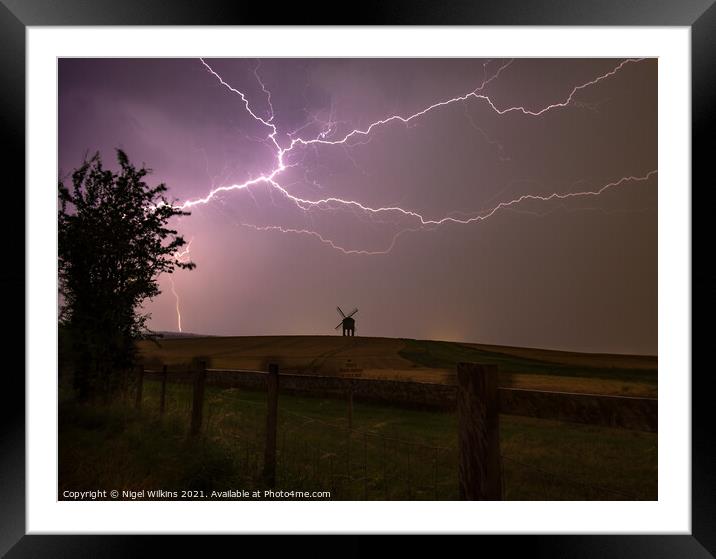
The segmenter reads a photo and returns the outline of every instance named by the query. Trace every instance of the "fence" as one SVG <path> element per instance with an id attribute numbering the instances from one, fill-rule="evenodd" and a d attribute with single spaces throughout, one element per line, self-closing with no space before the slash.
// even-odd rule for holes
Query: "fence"
<path id="1" fill-rule="evenodd" d="M 657 428 L 657 399 L 591 395 L 502 388 L 497 386 L 497 366 L 460 363 L 455 386 L 425 383 L 283 374 L 273 364 L 268 372 L 207 369 L 205 362 L 198 362 L 193 370 L 169 371 L 165 365 L 161 371 L 139 371 L 135 405 L 142 406 L 145 377 L 158 382 L 159 415 L 189 416 L 189 437 L 210 436 L 233 437 L 236 451 L 249 478 L 261 480 L 265 487 L 285 486 L 311 488 L 330 488 L 332 495 L 343 498 L 500 500 L 505 497 L 506 478 L 511 489 L 527 483 L 534 494 L 554 483 L 574 488 L 575 494 L 594 494 L 606 498 L 635 498 L 628 493 L 553 474 L 500 452 L 500 413 L 654 432 Z M 424 444 L 357 428 L 353 424 L 353 400 L 457 411 L 457 442 L 453 447 Z M 345 399 L 345 422 L 337 423 L 283 409 L 278 405 L 279 393 L 306 394 Z M 191 392 L 191 406 L 179 409 L 167 400 L 168 383 Z M 265 391 L 265 403 L 240 398 L 235 388 Z M 217 399 L 205 410 L 206 384 L 225 388 L 209 397 Z M 211 410 L 223 403 L 226 409 L 241 409 L 240 414 L 211 415 Z"/>

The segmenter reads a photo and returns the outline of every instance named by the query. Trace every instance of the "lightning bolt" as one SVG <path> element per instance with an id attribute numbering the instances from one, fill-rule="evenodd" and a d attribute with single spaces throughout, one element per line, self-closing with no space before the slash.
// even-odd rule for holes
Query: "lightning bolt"
<path id="1" fill-rule="evenodd" d="M 266 184 L 303 210 L 319 207 L 331 208 L 338 206 L 356 209 L 371 214 L 384 213 L 396 213 L 417 220 L 421 226 L 437 226 L 447 223 L 468 224 L 485 220 L 504 208 L 516 205 L 528 200 L 548 201 L 579 196 L 597 196 L 609 188 L 631 181 L 643 181 L 655 174 L 656 169 L 640 177 L 624 177 L 597 190 L 563 194 L 553 193 L 545 196 L 527 195 L 499 204 L 485 213 L 464 220 L 448 216 L 437 220 L 427 219 L 417 212 L 397 206 L 371 207 L 354 200 L 335 197 L 330 197 L 314 200 L 299 197 L 292 194 L 278 182 L 278 177 L 286 170 L 299 164 L 286 164 L 286 157 L 299 147 L 316 146 L 353 146 L 352 139 L 368 138 L 375 129 L 396 122 L 406 125 L 432 112 L 453 104 L 474 100 L 484 101 L 496 114 L 501 115 L 516 112 L 528 117 L 539 117 L 550 111 L 573 105 L 576 93 L 613 76 L 628 64 L 640 62 L 644 58 L 633 58 L 625 59 L 609 71 L 581 84 L 574 86 L 564 99 L 535 110 L 520 106 L 499 107 L 495 101 L 483 92 L 484 88 L 499 76 L 513 61 L 501 64 L 497 71 L 488 76 L 487 66 L 490 62 L 485 62 L 482 83 L 475 89 L 465 94 L 436 102 L 408 116 L 395 114 L 373 122 L 363 129 L 356 128 L 337 139 L 328 139 L 333 127 L 332 116 L 327 123 L 328 127 L 312 138 L 293 137 L 296 131 L 286 135 L 289 141 L 287 147 L 282 147 L 277 137 L 279 131 L 274 123 L 274 110 L 270 100 L 270 93 L 258 73 L 258 65 L 254 71 L 261 88 L 267 95 L 270 116 L 266 118 L 259 116 L 251 106 L 246 95 L 225 81 L 202 57 L 199 61 L 221 85 L 240 98 L 248 114 L 256 121 L 270 130 L 266 138 L 275 148 L 275 165 L 270 172 L 263 173 L 242 183 L 223 185 L 212 189 L 203 197 L 186 201 L 179 207 L 184 210 L 199 205 L 207 204 L 220 194 L 226 192 L 248 190 L 259 184 Z M 350 254 L 384 254 L 384 251 L 347 250 L 313 231 L 276 226 L 254 227 L 255 229 L 310 234 L 332 247 Z M 394 246 L 397 234 L 389 245 Z"/>
<path id="2" fill-rule="evenodd" d="M 274 225 L 270 226 L 261 226 L 245 223 L 241 225 L 260 231 L 278 231 L 284 233 L 295 233 L 313 236 L 325 244 L 345 254 L 370 255 L 383 255 L 391 252 L 400 236 L 408 232 L 414 232 L 422 230 L 426 227 L 434 228 L 447 223 L 466 224 L 483 221 L 493 216 L 498 212 L 518 205 L 526 201 L 539 201 L 544 202 L 590 196 L 598 196 L 608 190 L 628 182 L 643 182 L 648 180 L 659 172 L 656 170 L 652 170 L 642 176 L 633 176 L 623 177 L 616 181 L 608 183 L 595 190 L 563 193 L 553 193 L 545 196 L 528 194 L 497 204 L 485 212 L 474 216 L 462 219 L 450 216 L 435 220 L 425 219 L 421 214 L 398 207 L 372 208 L 363 205 L 357 202 L 341 200 L 344 204 L 352 204 L 367 212 L 376 213 L 386 211 L 395 211 L 418 220 L 420 226 L 403 229 L 394 235 L 390 243 L 385 249 L 377 250 L 349 249 L 340 245 L 312 230 L 291 228 Z M 318 204 L 337 199 L 330 198 L 321 201 L 309 202 L 313 204 Z"/>
<path id="3" fill-rule="evenodd" d="M 179 294 L 178 294 L 174 280 L 171 274 L 168 274 L 169 278 L 171 289 L 175 299 L 175 309 L 177 317 L 177 326 L 179 332 L 183 332 L 182 327 L 181 302 Z M 178 251 L 174 254 L 174 258 L 180 261 L 184 261 L 185 258 L 190 258 L 191 245 L 194 239 L 192 238 L 183 250 Z"/>
<path id="4" fill-rule="evenodd" d="M 169 278 L 171 286 L 171 290 L 175 298 L 175 307 L 177 318 L 177 325 L 179 333 L 183 332 L 182 327 L 182 321 L 180 303 L 180 298 L 178 293 L 176 289 L 175 283 L 173 279 L 170 274 Z"/>
<path id="5" fill-rule="evenodd" d="M 269 110 L 269 117 L 267 122 L 271 122 L 274 118 L 274 109 L 271 100 L 271 93 L 266 87 L 259 74 L 259 70 L 261 65 L 261 61 L 259 58 L 257 61 L 257 66 L 255 67 L 253 72 L 262 90 L 267 96 L 267 103 Z"/>
<path id="6" fill-rule="evenodd" d="M 429 114 L 458 103 L 482 102 L 499 116 L 516 113 L 529 118 L 540 117 L 551 111 L 583 104 L 575 99 L 579 92 L 615 75 L 627 65 L 642 62 L 643 58 L 627 58 L 608 71 L 574 87 L 559 101 L 546 105 L 539 109 L 531 109 L 521 105 L 501 106 L 483 90 L 514 62 L 503 62 L 492 74 L 487 70 L 492 61 L 483 63 L 483 77 L 479 86 L 465 94 L 438 101 L 410 115 L 393 114 L 375 121 L 362 128 L 355 128 L 338 137 L 333 137 L 338 124 L 345 124 L 334 119 L 333 106 L 325 122 L 314 116 L 308 123 L 286 134 L 280 140 L 270 90 L 260 76 L 261 60 L 252 71 L 266 99 L 266 116 L 262 116 L 252 106 L 246 94 L 228 83 L 207 61 L 200 57 L 200 62 L 206 70 L 220 85 L 239 98 L 247 114 L 269 132 L 262 141 L 272 148 L 274 163 L 271 169 L 243 182 L 219 186 L 211 189 L 205 196 L 184 201 L 178 208 L 184 210 L 209 203 L 222 193 L 245 190 L 250 194 L 252 187 L 264 184 L 305 212 L 315 209 L 353 209 L 370 216 L 382 214 L 401 216 L 412 221 L 414 225 L 398 230 L 385 248 L 378 250 L 356 249 L 343 246 L 313 230 L 276 225 L 240 224 L 258 231 L 273 231 L 311 236 L 331 248 L 350 255 L 382 255 L 392 251 L 400 237 L 407 233 L 434 229 L 446 224 L 465 225 L 484 221 L 501 211 L 515 208 L 526 202 L 533 201 L 545 202 L 600 195 L 606 191 L 629 183 L 646 181 L 659 172 L 655 169 L 639 176 L 625 176 L 595 189 L 563 193 L 554 192 L 546 195 L 525 194 L 497 204 L 474 215 L 461 218 L 450 215 L 437 219 L 429 219 L 416 211 L 397 206 L 372 207 L 355 200 L 336 197 L 309 199 L 294 195 L 278 180 L 286 170 L 299 166 L 300 160 L 289 164 L 286 160 L 300 148 L 340 146 L 344 149 L 368 143 L 371 135 L 376 129 L 395 123 L 401 123 L 406 126 Z M 501 160 L 505 160 L 502 146 L 488 137 L 484 130 L 477 125 L 465 108 L 467 119 L 483 136 L 488 143 L 498 147 Z M 180 302 L 173 279 L 169 277 L 175 298 L 178 326 L 182 332 Z M 322 127 L 313 137 L 303 138 L 299 134 L 316 123 Z M 189 254 L 189 245 L 181 255 Z"/>

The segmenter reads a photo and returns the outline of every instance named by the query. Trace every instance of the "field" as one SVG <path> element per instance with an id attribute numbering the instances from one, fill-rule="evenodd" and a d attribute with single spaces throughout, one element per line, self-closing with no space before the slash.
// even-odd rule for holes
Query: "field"
<path id="1" fill-rule="evenodd" d="M 200 441 L 186 440 L 191 406 L 191 385 L 168 383 L 166 414 L 159 418 L 159 381 L 145 380 L 141 410 L 132 409 L 132 399 L 101 410 L 62 400 L 60 408 L 60 491 L 107 487 L 120 489 L 213 490 L 262 488 L 261 472 L 266 414 L 266 396 L 264 391 L 208 386 L 205 398 L 205 419 Z M 212 368 L 266 369 L 268 362 L 279 361 L 282 371 L 326 375 L 351 375 L 445 383 L 454 382 L 454 364 L 460 361 L 497 363 L 501 372 L 501 384 L 541 389 L 656 396 L 656 358 L 581 354 L 439 342 L 374 338 L 298 337 L 206 338 L 168 339 L 157 345 L 144 341 L 140 348 L 147 368 L 163 363 L 178 366 L 198 355 L 209 357 Z M 279 403 L 277 489 L 330 490 L 332 499 L 457 499 L 457 421 L 454 413 L 411 409 L 355 401 L 350 428 L 345 399 L 280 394 Z M 499 423 L 505 500 L 633 500 L 657 498 L 657 434 L 503 415 Z"/>
<path id="2" fill-rule="evenodd" d="M 328 336 L 300 336 L 260 337 L 206 337 L 167 339 L 158 343 L 142 342 L 139 349 L 148 365 L 188 363 L 196 355 L 208 356 L 211 367 L 266 370 L 269 362 L 279 362 L 282 371 L 327 375 L 340 375 L 344 372 L 358 372 L 363 377 L 447 383 L 454 383 L 456 364 L 461 361 L 498 364 L 502 386 L 558 391 L 657 397 L 657 357 L 574 353 L 534 349 L 422 340 Z"/>

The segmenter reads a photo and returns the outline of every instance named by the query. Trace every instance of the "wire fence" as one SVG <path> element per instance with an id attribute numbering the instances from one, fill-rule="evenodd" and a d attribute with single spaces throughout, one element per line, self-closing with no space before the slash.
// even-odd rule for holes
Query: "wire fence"
<path id="1" fill-rule="evenodd" d="M 297 411 L 279 404 L 276 450 L 276 488 L 306 491 L 330 491 L 332 500 L 455 500 L 460 499 L 458 476 L 459 449 L 455 445 L 434 445 L 391 434 L 386 434 L 365 426 L 351 426 L 348 417 L 329 417 Z M 218 443 L 230 449 L 248 487 L 260 487 L 264 462 L 266 423 L 266 398 L 261 393 L 242 389 L 212 387 L 205 395 L 201 438 L 208 443 Z M 502 454 L 501 459 L 503 500 L 639 500 L 642 496 L 545 469 L 513 456 Z M 188 432 L 192 405 L 190 384 L 170 383 L 167 387 L 162 421 L 171 422 Z M 160 382 L 146 382 L 142 401 L 147 412 L 159 415 Z"/>

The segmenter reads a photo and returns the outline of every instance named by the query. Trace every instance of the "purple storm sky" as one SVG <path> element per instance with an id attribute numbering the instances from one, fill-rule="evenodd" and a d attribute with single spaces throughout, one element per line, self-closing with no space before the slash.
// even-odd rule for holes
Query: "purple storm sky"
<path id="1" fill-rule="evenodd" d="M 165 182 L 177 204 L 191 203 L 191 216 L 178 219 L 175 225 L 190 241 L 195 270 L 181 272 L 159 278 L 163 293 L 146 305 L 154 330 L 178 330 L 177 293 L 183 331 L 227 335 L 336 334 L 336 304 L 348 310 L 358 306 L 357 335 L 454 340 L 583 351 L 657 354 L 657 60 L 597 59 L 204 59 L 59 59 L 59 172 L 61 179 L 82 163 L 85 155 L 100 150 L 107 165 L 114 161 L 114 147 L 125 149 L 131 160 L 154 169 L 149 183 Z M 407 122 L 387 117 L 413 115 L 433 107 Z M 193 203 L 224 186 L 202 203 Z"/>

